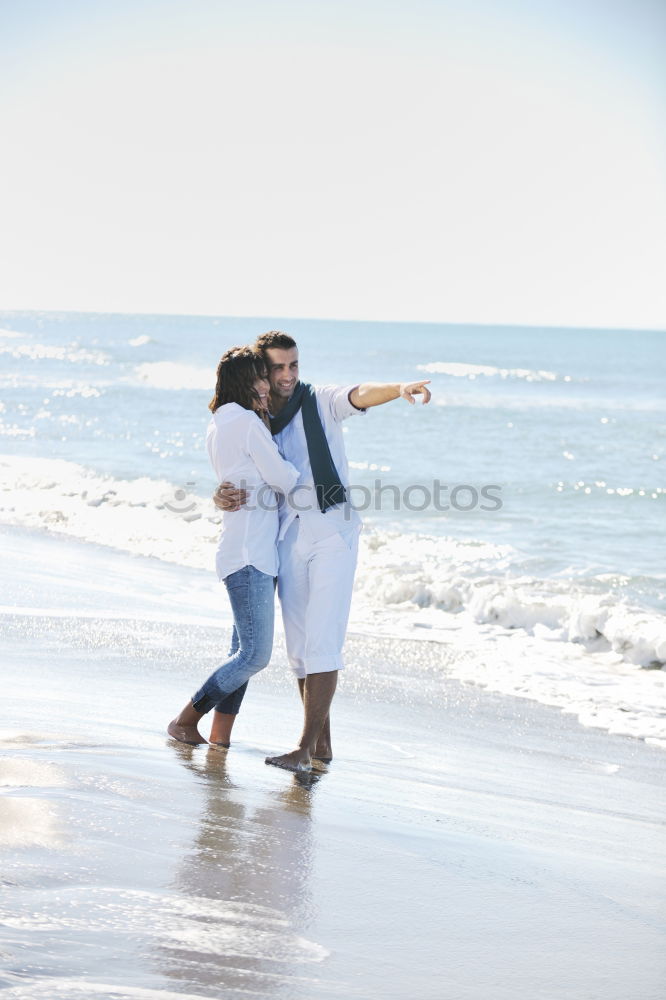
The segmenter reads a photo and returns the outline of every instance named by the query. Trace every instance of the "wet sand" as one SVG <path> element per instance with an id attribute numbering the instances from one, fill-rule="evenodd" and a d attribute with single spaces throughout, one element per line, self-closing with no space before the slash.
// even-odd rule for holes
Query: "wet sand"
<path id="1" fill-rule="evenodd" d="M 410 644 L 350 636 L 349 667 L 334 704 L 334 763 L 310 775 L 295 775 L 264 765 L 265 755 L 290 749 L 301 715 L 279 639 L 270 669 L 251 684 L 231 750 L 176 745 L 164 729 L 228 638 L 224 614 L 216 623 L 203 575 L 85 545 L 13 531 L 2 535 L 8 567 L 0 645 L 5 692 L 0 730 L 1 986 L 7 1000 L 50 998 L 367 998 L 547 998 L 551 1000 L 658 1000 L 666 987 L 664 848 L 665 753 L 635 740 L 585 729 L 570 717 L 535 703 L 489 694 L 446 678 L 433 667 L 430 681 L 398 687 L 386 664 L 412 656 Z"/>

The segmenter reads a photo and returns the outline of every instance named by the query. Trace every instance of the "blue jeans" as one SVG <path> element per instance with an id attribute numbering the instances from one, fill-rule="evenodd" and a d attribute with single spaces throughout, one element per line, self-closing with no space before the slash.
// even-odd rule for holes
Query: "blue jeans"
<path id="1" fill-rule="evenodd" d="M 248 680 L 235 691 L 228 695 L 217 704 L 215 706 L 215 710 L 223 714 L 238 715 L 248 684 Z M 240 645 L 238 637 L 238 633 L 234 623 L 232 634 L 230 647 L 227 658 L 231 658 L 238 650 Z"/>
<path id="2" fill-rule="evenodd" d="M 229 657 L 208 679 L 191 700 L 197 712 L 206 713 L 215 707 L 220 711 L 236 714 L 250 677 L 265 667 L 269 662 L 272 649 L 274 622 L 274 578 L 248 565 L 224 579 L 234 618 L 234 633 Z"/>

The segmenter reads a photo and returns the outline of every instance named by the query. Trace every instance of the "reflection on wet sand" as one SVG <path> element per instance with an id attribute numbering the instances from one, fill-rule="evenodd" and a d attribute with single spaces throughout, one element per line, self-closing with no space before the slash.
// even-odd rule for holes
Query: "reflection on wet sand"
<path id="1" fill-rule="evenodd" d="M 33 790 L 62 787 L 67 783 L 63 773 L 52 764 L 33 760 L 26 757 L 3 757 L 0 761 L 0 793 L 2 800 L 0 811 L 0 846 L 21 848 L 36 847 L 56 848 L 61 845 L 64 837 L 56 805 L 47 798 L 25 796 L 25 789 Z M 17 734 L 3 735 L 0 744 L 16 747 L 30 746 L 30 739 Z"/>
<path id="2" fill-rule="evenodd" d="M 14 798 L 3 796 L 0 812 L 0 846 L 4 848 L 13 847 L 25 848 L 34 847 L 57 848 L 64 842 L 58 815 L 53 805 L 46 800 L 31 798 Z"/>
<path id="3" fill-rule="evenodd" d="M 182 861 L 173 887 L 189 907 L 178 938 L 159 945 L 160 972 L 196 988 L 224 987 L 226 996 L 237 992 L 265 995 L 282 994 L 287 983 L 296 981 L 303 990 L 316 967 L 328 954 L 324 947 L 301 936 L 295 928 L 308 926 L 314 905 L 310 889 L 313 849 L 311 805 L 319 774 L 289 776 L 287 787 L 276 793 L 236 785 L 229 772 L 226 751 L 211 747 L 202 755 L 196 748 L 181 746 L 173 748 L 183 764 L 197 779 L 204 798 L 200 812 L 192 821 L 198 827 L 191 852 Z"/>

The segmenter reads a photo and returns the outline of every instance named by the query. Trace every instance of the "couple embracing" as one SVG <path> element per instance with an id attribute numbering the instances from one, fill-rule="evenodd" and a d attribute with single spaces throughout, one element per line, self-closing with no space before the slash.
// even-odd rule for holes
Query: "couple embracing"
<path id="1" fill-rule="evenodd" d="M 360 518 L 348 499 L 349 478 L 341 424 L 346 418 L 400 397 L 412 403 L 417 393 L 430 400 L 427 382 L 313 386 L 300 381 L 297 344 L 288 334 L 274 331 L 261 335 L 252 347 L 232 348 L 220 360 L 206 446 L 220 486 L 214 501 L 223 511 L 222 530 L 216 558 L 217 573 L 227 589 L 235 623 L 228 659 L 211 675 L 167 729 L 172 738 L 190 744 L 207 743 L 197 729 L 203 715 L 214 709 L 210 743 L 226 747 L 250 677 L 269 664 L 273 640 L 275 579 L 281 604 L 288 659 L 297 677 L 304 710 L 304 726 L 295 751 L 266 759 L 266 763 L 294 771 L 309 769 L 313 758 L 329 763 L 332 756 L 329 714 L 340 668 L 357 558 Z"/>

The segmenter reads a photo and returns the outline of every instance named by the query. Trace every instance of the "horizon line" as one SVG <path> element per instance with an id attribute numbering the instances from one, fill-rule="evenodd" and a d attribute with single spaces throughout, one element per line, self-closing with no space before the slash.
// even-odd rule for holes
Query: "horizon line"
<path id="1" fill-rule="evenodd" d="M 346 317 L 289 316 L 274 314 L 270 317 L 265 315 L 182 312 L 147 311 L 141 310 L 134 311 L 77 309 L 54 309 L 48 308 L 26 309 L 0 308 L 0 314 L 36 314 L 40 313 L 84 316 L 167 317 L 206 319 L 247 319 L 273 322 L 277 319 L 289 322 L 350 323 L 363 323 L 381 325 L 459 326 L 470 327 L 514 329 L 571 330 L 589 331 L 666 333 L 666 326 L 614 326 L 542 323 L 510 322 L 489 322 L 446 320 L 408 320 L 362 319 Z"/>

